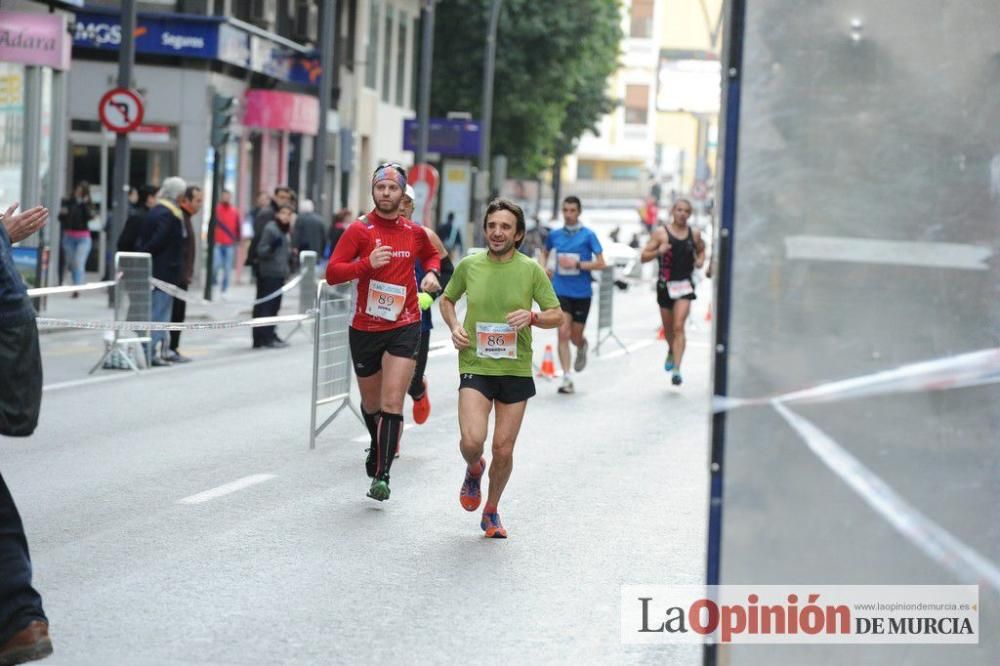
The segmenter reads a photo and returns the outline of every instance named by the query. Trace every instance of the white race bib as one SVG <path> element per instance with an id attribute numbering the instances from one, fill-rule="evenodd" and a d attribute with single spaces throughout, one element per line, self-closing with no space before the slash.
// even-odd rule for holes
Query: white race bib
<path id="1" fill-rule="evenodd" d="M 580 253 L 559 252 L 556 260 L 557 274 L 563 276 L 575 276 L 580 275 L 580 269 L 576 268 L 577 264 L 580 260 Z M 567 268 L 562 266 L 562 260 L 564 257 L 569 259 L 572 263 L 570 267 Z"/>
<path id="2" fill-rule="evenodd" d="M 505 359 L 517 359 L 517 332 L 509 325 L 505 323 L 476 323 L 477 344 L 476 351 L 478 358 Z"/>
<path id="3" fill-rule="evenodd" d="M 686 279 L 685 280 L 669 281 L 667 283 L 667 289 L 669 298 L 675 300 L 694 293 L 694 289 L 690 280 Z"/>
<path id="4" fill-rule="evenodd" d="M 369 285 L 366 310 L 366 314 L 390 321 L 396 321 L 405 305 L 406 293 L 406 287 L 375 280 L 370 280 Z"/>

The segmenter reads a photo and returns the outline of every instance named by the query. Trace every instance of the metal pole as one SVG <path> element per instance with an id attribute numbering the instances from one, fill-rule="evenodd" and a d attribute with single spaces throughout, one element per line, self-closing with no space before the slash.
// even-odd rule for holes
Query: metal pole
<path id="1" fill-rule="evenodd" d="M 22 140 L 23 151 L 20 211 L 32 208 L 40 203 L 40 184 L 39 173 L 40 169 L 41 129 L 42 73 L 41 66 L 25 66 L 24 93 L 24 120 Z M 33 286 L 42 286 L 41 273 L 43 246 L 40 232 L 26 239 L 25 246 L 35 247 L 37 252 L 35 265 L 36 277 Z M 41 300 L 36 298 L 32 301 L 36 309 L 40 309 Z"/>
<path id="2" fill-rule="evenodd" d="M 319 82 L 319 96 L 320 116 L 318 133 L 316 139 L 313 160 L 314 171 L 313 182 L 313 195 L 317 212 L 324 221 L 329 220 L 332 207 L 332 198 L 327 190 L 328 133 L 328 113 L 331 106 L 332 88 L 334 77 L 335 23 L 335 0 L 323 0 L 320 13 L 320 38 L 321 72 Z"/>
<path id="3" fill-rule="evenodd" d="M 216 271 L 214 263 L 215 231 L 218 225 L 217 212 L 218 204 L 224 184 L 224 180 L 226 152 L 226 143 L 215 147 L 213 154 L 213 169 L 212 192 L 209 216 L 209 225 L 207 233 L 206 270 L 204 293 L 203 298 L 208 301 L 212 300 L 212 288 Z"/>
<path id="4" fill-rule="evenodd" d="M 480 192 L 486 192 L 488 198 L 491 187 L 489 170 L 490 166 L 490 146 L 492 118 L 493 90 L 496 50 L 496 35 L 498 27 L 499 16 L 503 0 L 492 0 L 490 18 L 486 41 L 486 49 L 484 64 L 480 151 L 478 172 L 475 181 L 474 197 L 477 203 L 476 212 L 482 210 L 484 203 L 484 197 L 480 196 Z M 482 228 L 475 224 L 476 246 L 483 246 L 484 242 Z M 485 184 L 479 181 L 485 177 Z"/>
<path id="5" fill-rule="evenodd" d="M 48 278 L 46 283 L 50 286 L 57 286 L 59 279 L 59 263 L 61 248 L 61 229 L 58 216 L 65 187 L 65 171 L 67 147 L 67 73 L 55 69 L 52 78 L 52 112 L 50 160 L 47 204 L 50 211 L 49 221 L 45 228 L 45 236 L 49 250 Z"/>
<path id="6" fill-rule="evenodd" d="M 108 239 L 109 247 L 117 248 L 118 239 L 127 218 L 128 210 L 129 134 L 119 133 L 116 139 L 112 195 L 114 199 L 114 207 L 112 213 L 111 233 Z M 121 0 L 121 48 L 119 54 L 117 86 L 128 88 L 132 87 L 135 48 L 134 35 L 136 24 L 136 8 L 134 0 Z M 111 262 L 107 263 L 104 279 L 109 279 L 112 271 Z"/>
<path id="7" fill-rule="evenodd" d="M 422 0 L 422 38 L 420 72 L 418 114 L 418 136 L 417 149 L 415 155 L 415 164 L 425 163 L 429 140 L 429 124 L 431 89 L 431 80 L 433 61 L 435 11 L 434 6 L 436 0 Z"/>

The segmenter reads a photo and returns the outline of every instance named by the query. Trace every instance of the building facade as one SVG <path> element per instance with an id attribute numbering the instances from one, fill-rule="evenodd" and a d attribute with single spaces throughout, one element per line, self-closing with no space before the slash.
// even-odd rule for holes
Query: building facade
<path id="1" fill-rule="evenodd" d="M 717 142 L 720 99 L 719 63 L 722 35 L 722 0 L 627 0 L 623 5 L 623 43 L 619 69 L 609 81 L 609 94 L 621 104 L 600 121 L 597 134 L 584 134 L 574 155 L 567 160 L 566 171 L 575 191 L 585 196 L 607 199 L 641 199 L 654 193 L 663 201 L 682 194 L 704 200 L 710 189 Z"/>

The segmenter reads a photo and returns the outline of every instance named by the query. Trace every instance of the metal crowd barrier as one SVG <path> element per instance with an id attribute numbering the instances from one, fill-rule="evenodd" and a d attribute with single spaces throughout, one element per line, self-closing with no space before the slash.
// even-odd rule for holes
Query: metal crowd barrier
<path id="1" fill-rule="evenodd" d="M 346 406 L 363 422 L 363 418 L 358 407 L 354 405 L 350 393 L 351 388 L 352 368 L 348 336 L 349 325 L 354 312 L 354 283 L 331 286 L 323 282 L 316 289 L 317 312 L 314 321 L 314 349 L 310 433 L 310 449 L 315 449 L 315 440 Z M 333 412 L 317 427 L 320 408 L 337 404 Z"/>
<path id="2" fill-rule="evenodd" d="M 317 302 L 317 270 L 318 254 L 313 251 L 303 251 L 299 255 L 301 281 L 299 285 L 299 314 L 304 314 L 315 309 Z M 286 335 L 286 340 L 301 329 L 309 336 L 309 329 L 300 322 Z"/>
<path id="3" fill-rule="evenodd" d="M 595 349 L 595 354 L 600 355 L 601 344 L 611 338 L 628 354 L 628 349 L 613 331 L 613 309 L 615 282 L 615 266 L 609 266 L 601 270 L 601 278 L 599 282 L 598 305 L 597 339 Z"/>
<path id="4" fill-rule="evenodd" d="M 150 253 L 117 252 L 115 259 L 114 322 L 150 322 L 151 318 L 152 298 L 150 284 L 152 273 L 152 262 Z M 104 366 L 110 357 L 122 358 L 131 370 L 138 373 L 140 369 L 137 360 L 141 360 L 144 368 L 146 359 L 143 343 L 148 344 L 151 339 L 147 331 L 138 331 L 130 337 L 122 337 L 122 332 L 115 330 L 112 338 L 101 358 L 88 374 L 92 374 Z"/>

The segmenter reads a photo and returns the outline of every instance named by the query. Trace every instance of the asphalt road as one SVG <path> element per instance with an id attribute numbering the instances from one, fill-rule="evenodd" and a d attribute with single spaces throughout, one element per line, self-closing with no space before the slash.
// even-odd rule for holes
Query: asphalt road
<path id="1" fill-rule="evenodd" d="M 515 470 L 500 508 L 510 539 L 484 540 L 475 514 L 465 513 L 456 501 L 464 467 L 457 449 L 457 361 L 438 328 L 428 369 L 433 410 L 426 425 L 407 428 L 393 473 L 391 501 L 381 505 L 367 498 L 363 464 L 366 430 L 353 416 L 344 413 L 308 450 L 311 345 L 300 333 L 286 350 L 250 351 L 248 331 L 187 333 L 184 347 L 196 362 L 142 373 L 104 372 L 89 380 L 85 372 L 100 354 L 100 335 L 89 331 L 43 335 L 47 382 L 40 428 L 31 440 L 3 440 L 0 463 L 26 523 L 38 588 L 44 596 L 56 651 L 50 664 L 205 664 L 456 663 L 700 663 L 697 646 L 624 646 L 618 633 L 621 584 L 694 584 L 703 580 L 706 523 L 709 362 L 705 299 L 696 301 L 684 387 L 671 387 L 662 367 L 664 344 L 654 339 L 659 320 L 649 285 L 640 285 L 617 297 L 615 331 L 630 351 L 626 354 L 609 341 L 577 378 L 575 396 L 558 396 L 555 383 L 539 380 L 515 453 Z M 537 361 L 555 332 L 541 332 L 534 341 Z"/>

